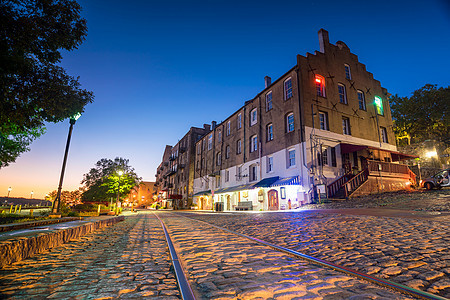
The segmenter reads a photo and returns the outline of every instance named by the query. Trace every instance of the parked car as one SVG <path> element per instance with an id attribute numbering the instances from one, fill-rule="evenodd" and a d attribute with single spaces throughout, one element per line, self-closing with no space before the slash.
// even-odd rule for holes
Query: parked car
<path id="1" fill-rule="evenodd" d="M 439 189 L 443 187 L 449 187 L 450 185 L 449 175 L 450 173 L 450 169 L 446 169 L 446 170 L 441 171 L 430 177 L 425 179 L 421 181 L 421 187 L 425 188 L 428 190 L 435 188 Z"/>

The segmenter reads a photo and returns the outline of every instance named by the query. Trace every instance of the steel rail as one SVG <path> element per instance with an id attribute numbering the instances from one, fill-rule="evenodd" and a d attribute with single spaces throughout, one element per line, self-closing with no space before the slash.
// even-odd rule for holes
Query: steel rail
<path id="1" fill-rule="evenodd" d="M 204 223 L 213 227 L 256 242 L 267 246 L 278 251 L 292 255 L 301 258 L 310 262 L 315 263 L 352 276 L 357 277 L 382 286 L 423 299 L 442 300 L 449 300 L 446 298 L 416 289 L 397 283 L 388 280 L 382 279 L 342 266 L 311 256 L 305 254 L 291 249 L 280 246 L 243 234 L 203 221 L 182 215 L 185 218 Z"/>
<path id="2" fill-rule="evenodd" d="M 188 281 L 185 273 L 178 258 L 176 251 L 166 227 L 164 222 L 159 218 L 157 214 L 153 212 L 153 214 L 157 217 L 160 222 L 163 229 L 168 246 L 173 267 L 174 267 L 176 277 L 182 298 L 186 300 L 194 300 L 196 299 L 193 293 Z"/>

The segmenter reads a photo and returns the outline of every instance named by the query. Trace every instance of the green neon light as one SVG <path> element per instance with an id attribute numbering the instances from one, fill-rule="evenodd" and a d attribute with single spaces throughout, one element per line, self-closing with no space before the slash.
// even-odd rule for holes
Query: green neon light
<path id="1" fill-rule="evenodd" d="M 377 113 L 381 115 L 383 115 L 383 105 L 382 100 L 379 96 L 375 96 L 375 98 L 374 103 L 377 109 Z"/>

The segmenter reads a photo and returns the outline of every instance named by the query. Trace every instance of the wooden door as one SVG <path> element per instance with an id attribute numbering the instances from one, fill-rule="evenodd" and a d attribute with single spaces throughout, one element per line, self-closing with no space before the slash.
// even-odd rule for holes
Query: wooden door
<path id="1" fill-rule="evenodd" d="M 275 190 L 271 190 L 269 191 L 268 192 L 268 209 L 271 210 L 278 210 L 279 203 L 278 200 L 278 192 Z"/>

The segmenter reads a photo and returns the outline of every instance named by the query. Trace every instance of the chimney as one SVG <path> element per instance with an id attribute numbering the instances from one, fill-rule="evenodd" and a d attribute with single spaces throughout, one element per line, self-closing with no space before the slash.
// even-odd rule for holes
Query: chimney
<path id="1" fill-rule="evenodd" d="M 203 124 L 203 128 L 208 131 L 210 130 L 210 125 L 208 124 Z"/>
<path id="2" fill-rule="evenodd" d="M 265 88 L 266 88 L 271 85 L 271 77 L 267 76 L 264 77 L 265 83 Z"/>
<path id="3" fill-rule="evenodd" d="M 327 47 L 329 43 L 329 38 L 328 31 L 324 30 L 326 29 L 321 28 L 318 33 L 319 39 L 320 48 L 320 52 L 325 53 L 325 47 Z"/>
<path id="4" fill-rule="evenodd" d="M 216 121 L 212 121 L 212 129 L 210 130 L 214 130 L 216 127 L 217 122 Z"/>

